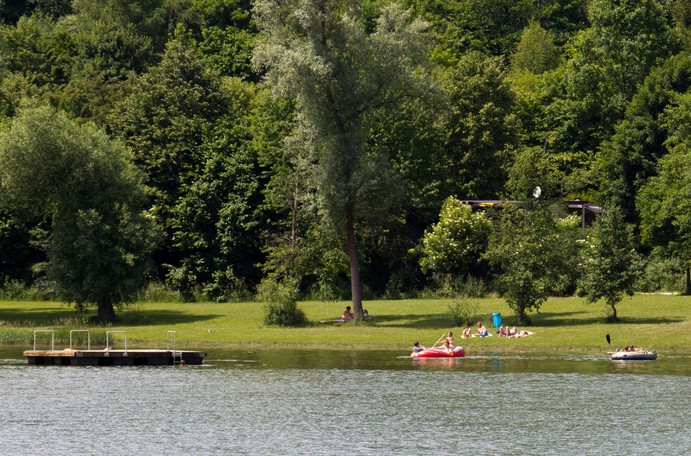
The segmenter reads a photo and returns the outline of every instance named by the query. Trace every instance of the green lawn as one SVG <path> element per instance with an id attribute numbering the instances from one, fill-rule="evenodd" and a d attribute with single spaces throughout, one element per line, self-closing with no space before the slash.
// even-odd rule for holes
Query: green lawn
<path id="1" fill-rule="evenodd" d="M 338 318 L 347 302 L 304 302 L 299 304 L 313 324 L 302 328 L 269 327 L 263 324 L 263 305 L 256 303 L 139 303 L 118 312 L 121 322 L 112 326 L 90 326 L 86 323 L 90 315 L 80 314 L 69 306 L 53 302 L 0 301 L 0 345 L 14 344 L 32 347 L 34 329 L 56 329 L 57 335 L 56 348 L 69 345 L 69 329 L 92 329 L 92 346 L 102 348 L 107 330 L 126 330 L 129 347 L 165 348 L 167 330 L 176 331 L 178 348 L 261 347 L 342 349 L 346 348 L 408 350 L 415 339 L 428 346 L 449 330 L 454 330 L 457 342 L 474 354 L 493 353 L 549 353 L 557 351 L 580 353 L 601 353 L 609 349 L 604 335 L 610 334 L 613 347 L 632 344 L 668 354 L 691 354 L 691 296 L 637 295 L 632 298 L 626 297 L 617 307 L 621 323 L 604 324 L 603 304 L 586 305 L 580 298 L 551 298 L 543 305 L 539 314 L 531 314 L 533 325 L 527 328 L 537 334 L 519 339 L 485 338 L 460 339 L 461 328 L 454 327 L 447 309 L 452 300 L 437 299 L 433 300 L 367 301 L 365 305 L 373 319 L 367 323 L 319 324 L 318 320 Z M 515 325 L 515 318 L 504 301 L 497 298 L 476 299 L 487 327 L 497 332 L 491 325 L 491 312 L 501 312 L 504 324 Z M 39 344 L 46 344 L 50 336 L 40 335 Z"/>

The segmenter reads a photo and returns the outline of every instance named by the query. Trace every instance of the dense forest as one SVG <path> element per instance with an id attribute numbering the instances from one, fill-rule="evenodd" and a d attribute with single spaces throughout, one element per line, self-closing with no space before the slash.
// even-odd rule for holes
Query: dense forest
<path id="1" fill-rule="evenodd" d="M 113 319 L 112 306 L 132 299 L 152 285 L 175 291 L 186 299 L 230 300 L 282 293 L 305 299 L 353 299 L 358 316 L 364 299 L 499 291 L 522 318 L 549 296 L 581 294 L 591 303 L 604 298 L 612 309 L 622 293 L 687 290 L 691 238 L 691 0 L 0 0 L 0 280 L 7 295 L 28 291 L 86 306 L 97 304 L 102 321 Z M 585 224 L 564 202 L 582 200 L 598 207 L 596 222 Z M 485 210 L 466 201 L 493 201 Z"/>

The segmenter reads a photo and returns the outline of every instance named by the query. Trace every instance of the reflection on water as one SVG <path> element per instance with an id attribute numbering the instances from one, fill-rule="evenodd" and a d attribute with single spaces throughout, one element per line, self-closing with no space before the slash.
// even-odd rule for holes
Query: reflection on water
<path id="1" fill-rule="evenodd" d="M 649 454 L 663 452 L 677 454 L 691 448 L 689 424 L 691 357 L 661 358 L 653 362 L 613 363 L 603 357 L 475 357 L 440 359 L 409 359 L 406 354 L 386 352 L 282 351 L 210 351 L 204 366 L 110 368 L 29 366 L 12 353 L 0 352 L 0 383 L 3 393 L 0 397 L 0 454 L 166 454 L 405 454 L 513 453 L 534 454 Z"/>

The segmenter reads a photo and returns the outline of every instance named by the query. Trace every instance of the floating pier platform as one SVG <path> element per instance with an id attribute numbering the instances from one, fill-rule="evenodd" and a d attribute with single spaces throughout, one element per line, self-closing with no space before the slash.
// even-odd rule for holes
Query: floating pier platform
<path id="1" fill-rule="evenodd" d="M 23 354 L 29 364 L 40 365 L 85 366 L 153 366 L 176 365 L 201 365 L 207 353 L 200 351 L 175 350 L 175 331 L 167 331 L 167 349 L 127 349 L 127 340 L 125 331 L 108 331 L 106 335 L 106 348 L 99 350 L 92 350 L 91 347 L 89 330 L 70 330 L 70 347 L 63 350 L 54 350 L 54 330 L 35 330 L 34 335 L 34 350 L 25 350 Z M 74 332 L 88 332 L 88 338 L 87 349 L 79 349 L 73 348 L 72 337 Z M 37 333 L 51 333 L 51 350 L 36 350 L 36 343 Z M 110 337 L 111 333 L 125 333 L 124 349 L 110 349 Z M 170 337 L 173 333 L 173 345 L 171 350 L 170 343 Z"/>

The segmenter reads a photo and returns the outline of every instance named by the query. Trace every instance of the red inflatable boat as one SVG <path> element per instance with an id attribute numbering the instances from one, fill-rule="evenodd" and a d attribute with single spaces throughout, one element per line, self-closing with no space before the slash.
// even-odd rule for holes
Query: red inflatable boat
<path id="1" fill-rule="evenodd" d="M 415 352 L 410 355 L 411 358 L 437 358 L 444 357 L 442 358 L 455 357 L 465 357 L 465 352 L 463 347 L 457 346 L 452 351 L 448 351 L 443 348 L 428 348 L 420 352 L 415 353 Z"/>

